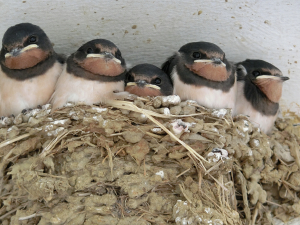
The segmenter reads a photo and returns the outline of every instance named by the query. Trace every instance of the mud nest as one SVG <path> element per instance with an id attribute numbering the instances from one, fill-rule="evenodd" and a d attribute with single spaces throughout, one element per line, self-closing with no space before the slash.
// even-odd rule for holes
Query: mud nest
<path id="1" fill-rule="evenodd" d="M 267 136 L 254 127 L 244 115 L 232 119 L 230 109 L 212 110 L 204 108 L 191 101 L 181 102 L 178 96 L 150 98 L 138 98 L 133 101 L 113 101 L 105 105 L 97 106 L 75 105 L 70 103 L 65 107 L 51 114 L 51 104 L 18 116 L 2 118 L 0 126 L 1 181 L 0 179 L 1 203 L 0 216 L 1 224 L 37 224 L 41 225 L 64 224 L 80 225 L 103 224 L 115 225 L 178 224 L 220 224 L 271 224 L 277 221 L 287 221 L 299 216 L 300 212 L 299 194 L 300 186 L 300 155 L 299 150 L 300 136 L 299 122 L 295 116 L 277 120 L 271 136 Z"/>

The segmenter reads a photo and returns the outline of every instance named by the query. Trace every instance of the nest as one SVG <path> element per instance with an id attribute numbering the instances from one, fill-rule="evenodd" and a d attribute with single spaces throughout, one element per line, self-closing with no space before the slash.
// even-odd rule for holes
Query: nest
<path id="1" fill-rule="evenodd" d="M 0 219 L 3 224 L 66 224 L 79 225 L 104 224 L 117 225 L 175 224 L 179 225 L 192 224 L 271 224 L 276 220 L 288 221 L 299 216 L 300 212 L 299 194 L 300 186 L 299 126 L 293 126 L 300 121 L 291 118 L 278 119 L 270 137 L 262 133 L 250 123 L 247 117 L 239 116 L 232 119 L 230 109 L 212 110 L 204 108 L 191 101 L 181 102 L 178 96 L 138 98 L 133 101 L 113 101 L 101 106 L 93 106 L 69 104 L 51 114 L 51 105 L 46 105 L 39 109 L 35 109 L 24 115 L 3 118 L 0 123 L 1 184 L 0 182 L 1 200 Z"/>

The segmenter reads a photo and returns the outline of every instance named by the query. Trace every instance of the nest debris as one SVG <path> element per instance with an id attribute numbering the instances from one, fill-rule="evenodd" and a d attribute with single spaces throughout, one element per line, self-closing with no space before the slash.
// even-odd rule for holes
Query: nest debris
<path id="1" fill-rule="evenodd" d="M 300 215 L 299 193 L 300 187 L 300 131 L 296 117 L 290 118 L 278 119 L 270 137 L 262 133 L 250 123 L 246 116 L 238 116 L 232 120 L 230 109 L 215 110 L 203 108 L 192 101 L 181 102 L 178 96 L 138 98 L 133 101 L 113 101 L 101 106 L 90 106 L 70 103 L 51 114 L 51 104 L 24 114 L 3 118 L 0 122 L 0 139 L 1 175 L 0 185 L 1 197 L 0 220 L 4 224 L 36 224 L 41 225 L 64 224 L 83 225 L 102 224 L 122 225 L 175 224 L 179 225 L 192 224 L 271 224 L 277 219 L 287 221 Z"/>

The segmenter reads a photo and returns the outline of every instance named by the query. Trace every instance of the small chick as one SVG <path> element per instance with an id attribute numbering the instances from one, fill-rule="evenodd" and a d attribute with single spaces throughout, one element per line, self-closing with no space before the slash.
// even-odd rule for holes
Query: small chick
<path id="1" fill-rule="evenodd" d="M 283 82 L 289 79 L 288 77 L 282 75 L 282 72 L 278 68 L 271 64 L 262 60 L 252 60 L 248 59 L 244 61 L 236 64 L 238 77 L 236 107 L 235 105 L 234 115 L 241 114 L 248 115 L 250 119 L 256 127 L 260 127 L 262 131 L 268 134 L 271 132 L 279 111 L 279 103 L 282 93 L 282 88 Z"/>
<path id="2" fill-rule="evenodd" d="M 55 91 L 50 101 L 53 105 L 52 109 L 54 110 L 63 106 L 68 102 L 82 102 L 86 104 L 102 103 L 108 100 L 121 98 L 126 96 L 124 89 L 124 83 L 126 71 L 125 61 L 122 56 L 120 51 L 114 43 L 104 39 L 96 39 L 86 43 L 81 47 L 67 59 L 67 64 L 55 87 Z"/>
<path id="3" fill-rule="evenodd" d="M 39 27 L 30 23 L 23 23 L 10 27 L 4 34 L 2 42 L 2 47 L 0 55 L 0 62 L 1 66 L 0 71 L 0 116 L 8 116 L 12 114 L 16 115 L 25 109 L 34 108 L 40 105 L 46 104 L 49 100 L 54 91 L 56 82 L 63 69 L 64 59 L 55 52 L 49 39 L 43 30 Z"/>
<path id="4" fill-rule="evenodd" d="M 178 52 L 168 59 L 162 66 L 162 70 L 172 77 L 174 89 L 173 94 L 179 95 L 182 100 L 194 100 L 199 104 L 209 108 L 213 108 L 217 109 L 224 108 L 234 108 L 236 91 L 236 74 L 234 65 L 227 61 L 225 54 L 217 45 L 207 42 L 192 42 L 194 43 L 189 43 L 181 47 Z"/>
<path id="5" fill-rule="evenodd" d="M 125 82 L 125 91 L 138 96 L 164 96 L 171 95 L 173 91 L 172 83 L 170 77 L 159 68 L 153 65 L 149 64 L 139 64 L 134 67 L 128 71 L 126 75 Z"/>

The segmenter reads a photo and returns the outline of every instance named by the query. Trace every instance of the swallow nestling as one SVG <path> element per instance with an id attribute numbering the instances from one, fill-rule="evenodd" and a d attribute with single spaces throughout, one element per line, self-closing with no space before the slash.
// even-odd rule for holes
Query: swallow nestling
<path id="1" fill-rule="evenodd" d="M 164 96 L 171 95 L 173 92 L 172 82 L 169 76 L 165 73 L 159 68 L 153 65 L 144 63 L 146 64 L 141 64 L 137 65 L 130 69 L 126 75 L 125 82 L 125 91 L 138 96 Z"/>
<path id="2" fill-rule="evenodd" d="M 0 71 L 0 116 L 7 116 L 20 113 L 24 109 L 33 108 L 47 103 L 54 91 L 56 81 L 61 73 L 63 68 L 64 59 L 55 52 L 49 39 L 43 30 L 38 26 L 28 23 L 23 23 L 10 27 L 5 33 L 2 40 L 2 47 L 0 55 L 0 62 L 1 66 Z"/>
<path id="3" fill-rule="evenodd" d="M 51 98 L 51 102 L 53 105 L 52 109 L 60 108 L 69 101 L 74 102 L 84 102 L 85 104 L 89 104 L 105 102 L 107 100 L 122 98 L 124 94 L 124 83 L 126 71 L 125 61 L 122 57 L 121 52 L 115 44 L 105 39 L 95 39 L 84 44 L 74 53 L 69 56 L 67 60 L 67 64 L 57 82 L 53 96 Z"/>
<path id="4" fill-rule="evenodd" d="M 263 132 L 270 133 L 279 112 L 279 103 L 282 93 L 282 88 L 283 82 L 289 79 L 288 77 L 282 75 L 281 71 L 273 65 L 262 60 L 250 60 L 249 59 L 236 64 L 237 70 L 237 93 L 236 104 L 234 112 L 234 115 L 241 114 L 248 115 L 250 119 L 256 127 L 260 127 Z"/>
<path id="5" fill-rule="evenodd" d="M 216 45 L 208 42 L 193 42 L 185 45 L 180 48 L 179 51 L 169 58 L 162 66 L 162 70 L 172 77 L 174 89 L 173 94 L 179 95 L 182 100 L 194 100 L 198 102 L 198 104 L 211 108 L 234 108 L 236 89 L 236 76 L 234 64 L 229 63 L 225 57 L 225 53 Z"/>

